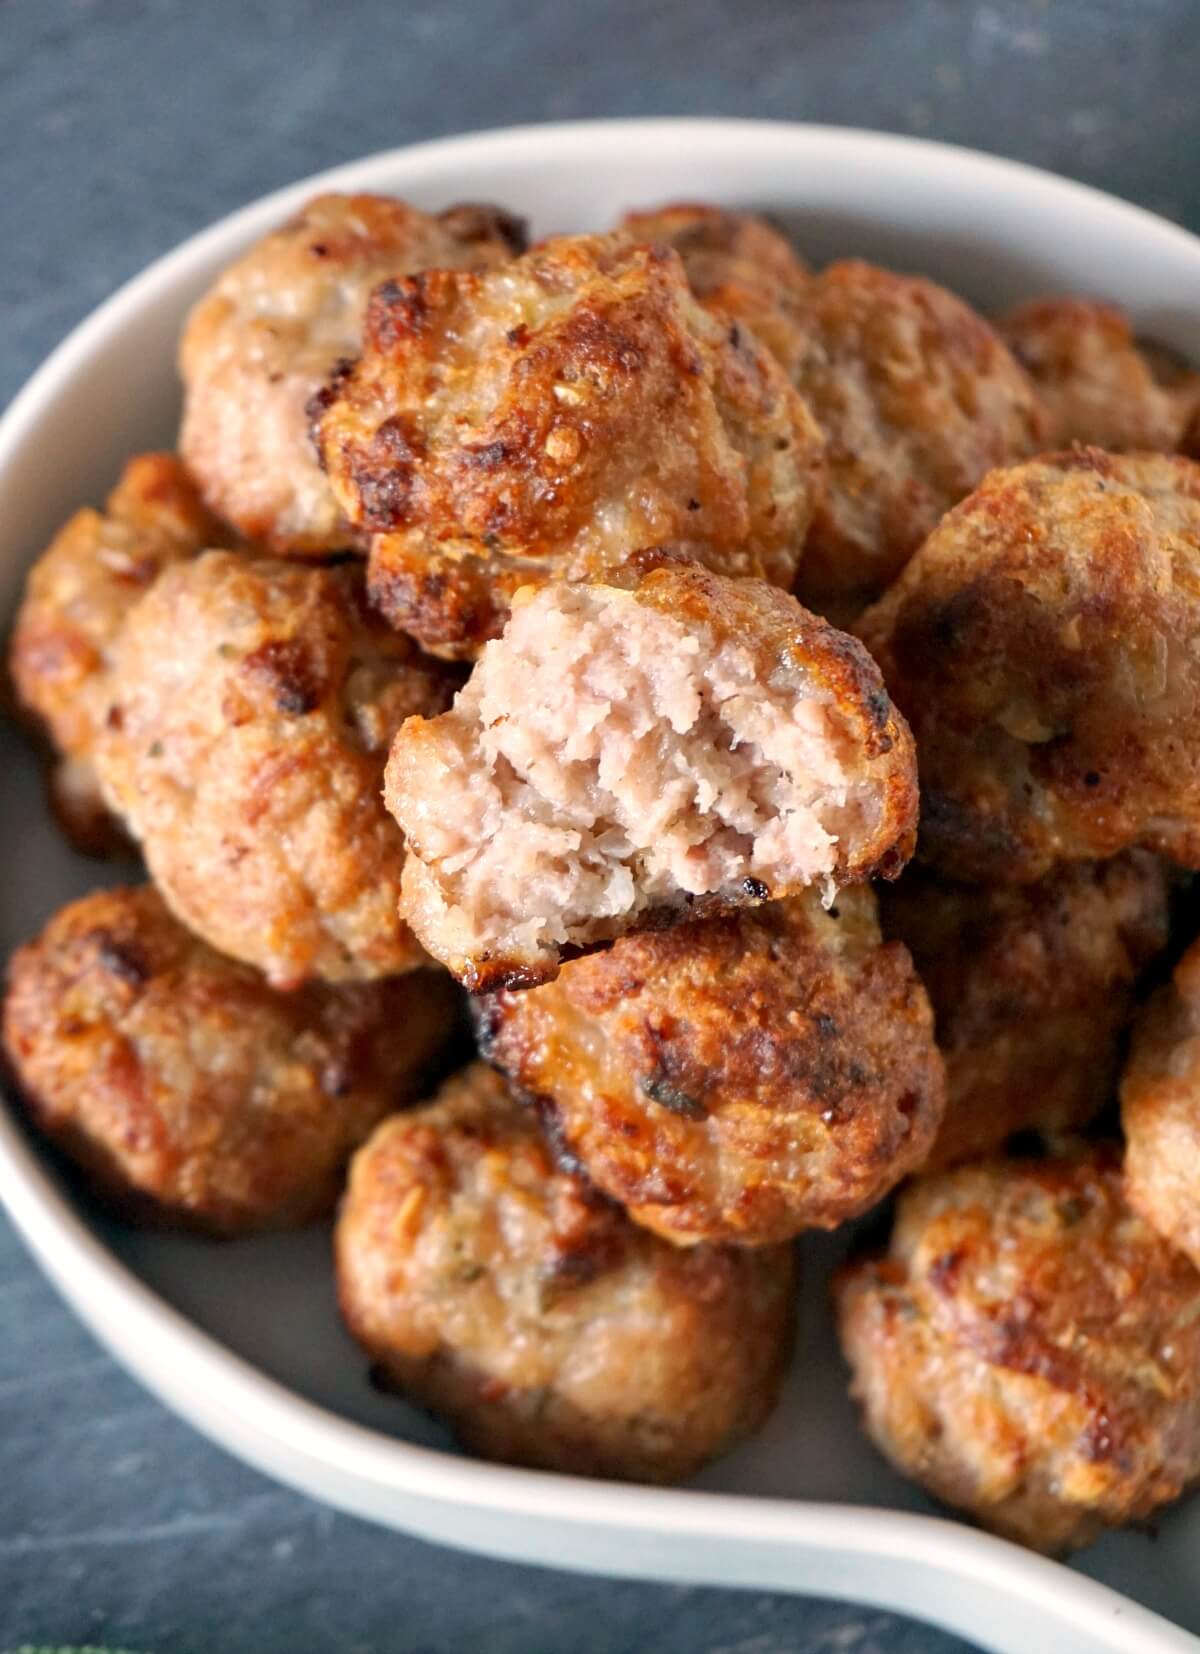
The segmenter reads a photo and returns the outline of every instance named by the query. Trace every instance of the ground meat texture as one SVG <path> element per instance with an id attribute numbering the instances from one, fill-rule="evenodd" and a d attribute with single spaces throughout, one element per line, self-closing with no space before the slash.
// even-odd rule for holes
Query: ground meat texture
<path id="1" fill-rule="evenodd" d="M 622 1203 L 637 1222 L 678 1243 L 772 1244 L 812 1227 L 831 1228 L 864 1212 L 924 1160 L 941 1118 L 945 1085 L 928 1001 L 902 945 L 882 943 L 870 889 L 846 889 L 827 913 L 815 892 L 726 917 L 622 939 L 612 949 L 566 965 L 557 981 L 523 993 L 503 993 L 478 1003 L 484 1051 L 540 1109 L 553 1137 L 603 1192 Z"/>
<path id="2" fill-rule="evenodd" d="M 1106 1528 L 1148 1518 L 1200 1476 L 1200 1274 L 1129 1209 L 1123 1198 L 1118 1156 L 1101 1149 L 1049 1161 L 987 1161 L 919 1181 L 901 1196 L 889 1252 L 849 1266 L 835 1287 L 841 1339 L 869 1434 L 897 1469 L 1001 1534 L 1045 1551 L 1060 1552 L 1087 1544 Z"/>
<path id="3" fill-rule="evenodd" d="M 409 719 L 393 746 L 386 777 L 386 801 L 410 840 L 402 909 L 424 946 L 472 990 L 530 985 L 554 977 L 561 956 L 629 932 L 739 908 L 816 885 L 825 890 L 899 869 L 911 849 L 915 820 L 915 761 L 911 739 L 864 650 L 766 583 L 723 579 L 692 563 L 655 553 L 630 561 L 617 584 L 553 585 L 523 595 L 502 638 L 488 646 L 450 712 L 435 720 Z"/>
<path id="4" fill-rule="evenodd" d="M 4 1049 L 32 1120 L 76 1162 L 121 1215 L 139 1221 L 230 1236 L 298 1225 L 329 1213 L 340 1190 L 346 1161 L 381 1118 L 413 1099 L 454 1024 L 456 993 L 445 974 L 425 970 L 388 983 L 307 988 L 286 996 L 271 990 L 258 973 L 217 954 L 176 922 L 152 887 L 98 892 L 60 911 L 37 940 L 17 951 L 11 962 L 3 1018 Z"/>
<path id="5" fill-rule="evenodd" d="M 466 1446 L 488 1458 L 575 1473 L 654 1482 L 679 1480 L 760 1427 L 773 1407 L 789 1351 L 795 1298 L 791 1249 L 675 1248 L 638 1228 L 586 1184 L 555 1168 L 530 1112 L 515 1105 L 500 1077 L 479 1063 L 448 1083 L 431 1106 L 384 1122 L 354 1162 L 335 1242 L 339 1299 L 348 1326 L 385 1378 L 446 1419 Z"/>
<path id="6" fill-rule="evenodd" d="M 214 509 L 246 535 L 287 556 L 322 555 L 354 544 L 321 469 L 309 435 L 309 403 L 342 359 L 357 356 L 368 295 L 377 282 L 431 266 L 469 266 L 502 262 L 522 244 L 521 225 L 494 208 L 457 207 L 434 218 L 399 200 L 378 195 L 319 195 L 222 273 L 188 318 L 179 353 L 186 398 L 179 444 Z"/>
<path id="7" fill-rule="evenodd" d="M 1130 1203 L 1152 1227 L 1200 1268 L 1200 943 L 1194 943 L 1180 960 L 1172 981 L 1154 996 L 1136 1021 L 1129 1060 L 1121 1084 L 1122 1115 L 1127 1147 L 1125 1165 L 1126 1191 Z"/>
<path id="8" fill-rule="evenodd" d="M 925 1167 L 929 1170 L 987 1154 L 1018 1133 L 1032 1130 L 1053 1136 L 1084 1125 L 1112 1100 L 1139 977 L 1168 944 L 1168 892 L 1165 868 L 1148 852 L 1132 851 L 1105 863 L 1067 864 L 1030 886 L 973 887 L 948 883 L 915 868 L 879 896 L 884 933 L 907 944 L 933 1001 L 938 1041 L 946 1062 L 947 1102 L 945 1118 Z"/>
<path id="9" fill-rule="evenodd" d="M 20 704 L 44 730 L 61 758 L 51 788 L 60 816 L 73 839 L 86 849 L 102 849 L 112 837 L 111 821 L 102 803 L 91 760 L 108 705 L 108 679 L 115 643 L 126 616 L 164 568 L 218 542 L 222 531 L 203 505 L 193 482 L 175 455 L 148 452 L 129 461 L 102 512 L 88 507 L 74 514 L 30 571 L 12 635 L 10 665 Z"/>
<path id="10" fill-rule="evenodd" d="M 372 598 L 389 618 L 434 653 L 469 657 L 502 628 L 514 590 L 525 583 L 602 574 L 635 549 L 672 539 L 717 571 L 790 585 L 822 477 L 822 443 L 812 419 L 769 353 L 737 321 L 715 319 L 692 298 L 678 254 L 612 236 L 555 239 L 502 269 L 482 273 L 434 272 L 377 288 L 369 306 L 363 357 L 334 387 L 319 426 L 322 452 L 341 508 L 370 542 Z"/>
<path id="11" fill-rule="evenodd" d="M 1029 882 L 1042 877 L 1056 861 L 1102 859 L 1136 844 L 1162 853 L 1189 867 L 1200 867 L 1200 612 L 1196 597 L 1200 560 L 1200 467 L 1183 458 L 1150 455 L 1110 456 L 1096 449 L 1079 449 L 990 475 L 980 489 L 945 519 L 885 598 L 862 618 L 859 629 L 918 738 L 922 786 L 920 855 L 944 875 L 968 881 Z"/>
<path id="12" fill-rule="evenodd" d="M 1047 446 L 1059 447 L 1079 442 L 1114 451 L 1192 451 L 1189 436 L 1200 409 L 1200 377 L 1162 348 L 1137 341 L 1126 313 L 1117 307 L 1086 298 L 1069 296 L 1035 301 L 1016 308 L 998 321 L 997 328 L 1034 382 L 1048 421 Z"/>
<path id="13" fill-rule="evenodd" d="M 693 295 L 707 308 L 744 322 L 792 377 L 807 351 L 807 328 L 804 321 L 804 302 L 809 276 L 808 269 L 788 240 L 763 217 L 708 205 L 680 203 L 626 214 L 620 228 L 635 240 L 674 247 L 682 259 Z"/>
<path id="14" fill-rule="evenodd" d="M 96 762 L 106 799 L 140 843 L 152 875 L 175 914 L 220 951 L 260 968 L 277 988 L 292 987 L 311 977 L 339 980 L 389 975 L 427 962 L 396 911 L 405 846 L 379 795 L 389 740 L 408 713 L 439 710 L 450 697 L 442 668 L 419 657 L 413 645 L 368 615 L 357 565 L 324 570 L 214 551 L 166 570 L 126 623 L 112 676 L 111 703 Z"/>
<path id="15" fill-rule="evenodd" d="M 971 491 L 991 468 L 1031 455 L 1045 444 L 1042 416 L 1032 384 L 987 322 L 953 294 L 925 279 L 898 275 L 852 259 L 832 265 L 809 283 L 807 309 L 808 349 L 793 378 L 825 435 L 830 485 L 816 509 L 796 588 L 802 601 L 841 620 L 855 614 L 894 579 L 946 511 Z"/>

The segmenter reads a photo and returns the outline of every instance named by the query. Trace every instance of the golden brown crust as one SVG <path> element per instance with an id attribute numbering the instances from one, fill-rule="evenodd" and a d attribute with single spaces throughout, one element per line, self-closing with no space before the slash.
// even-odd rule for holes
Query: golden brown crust
<path id="1" fill-rule="evenodd" d="M 362 359 L 334 382 L 318 420 L 321 449 L 335 494 L 357 530 L 371 537 L 370 576 L 373 599 L 392 620 L 437 654 L 469 656 L 501 629 L 514 590 L 523 583 L 601 574 L 637 547 L 673 539 L 722 572 L 790 583 L 822 477 L 821 440 L 807 411 L 767 352 L 737 322 L 715 320 L 692 299 L 678 255 L 613 236 L 564 238 L 546 243 L 503 269 L 487 272 L 433 271 L 377 288 L 368 310 Z"/>
<path id="2" fill-rule="evenodd" d="M 800 599 L 818 610 L 850 614 L 882 593 L 948 509 L 970 492 L 990 469 L 1030 455 L 1045 444 L 1042 417 L 1032 385 L 988 323 L 960 299 L 933 283 L 848 259 L 830 266 L 809 283 L 806 314 L 809 348 L 793 379 L 825 435 L 830 484 L 817 506 L 796 587 Z"/>
<path id="3" fill-rule="evenodd" d="M 1139 844 L 1192 867 L 1200 866 L 1200 619 L 1196 596 L 1200 549 L 1200 467 L 1183 458 L 1151 455 L 1111 456 L 1096 449 L 1078 449 L 993 474 L 944 520 L 884 599 L 864 615 L 858 628 L 913 727 L 920 751 L 922 794 L 921 856 L 945 875 L 966 880 L 1030 882 L 1059 860 L 1098 859 Z"/>
<path id="4" fill-rule="evenodd" d="M 1121 1087 L 1122 1120 L 1127 1142 L 1125 1174 L 1127 1199 L 1148 1223 L 1200 1268 L 1200 945 L 1194 943 L 1180 960 L 1172 980 L 1154 996 L 1138 1018 Z"/>
<path id="5" fill-rule="evenodd" d="M 1078 442 L 1114 451 L 1186 451 L 1189 427 L 1200 410 L 1200 377 L 1161 348 L 1140 343 L 1135 337 L 1128 316 L 1120 308 L 1078 295 L 1029 301 L 997 320 L 997 330 L 1034 382 L 1047 420 L 1046 446 L 1058 448 Z"/>
<path id="6" fill-rule="evenodd" d="M 1085 1545 L 1107 1527 L 1145 1519 L 1200 1475 L 1200 1276 L 1124 1204 L 1118 1156 L 1102 1148 L 1052 1161 L 985 1162 L 917 1182 L 901 1197 L 890 1251 L 844 1270 L 836 1289 L 841 1338 L 869 1433 L 896 1467 L 991 1529 L 1050 1552 Z"/>
<path id="7" fill-rule="evenodd" d="M 681 256 L 693 295 L 707 308 L 744 322 L 790 377 L 794 377 L 809 345 L 803 305 L 809 277 L 808 268 L 787 239 L 763 217 L 704 204 L 676 203 L 661 208 L 627 213 L 619 227 L 636 241 L 670 246 Z"/>
<path id="8" fill-rule="evenodd" d="M 85 763 L 91 755 L 107 706 L 107 681 L 117 637 L 131 608 L 145 594 L 163 568 L 220 541 L 221 529 L 205 508 L 184 465 L 172 454 L 147 452 L 128 461 L 102 512 L 87 508 L 75 513 L 30 571 L 11 640 L 10 667 L 21 705 L 43 724 L 59 752 Z"/>
<path id="9" fill-rule="evenodd" d="M 790 1342 L 794 1274 L 789 1250 L 676 1249 L 632 1225 L 620 1210 L 553 1165 L 530 1114 L 516 1106 L 498 1076 L 479 1063 L 447 1084 L 430 1107 L 385 1122 L 355 1160 L 336 1235 L 339 1299 L 347 1324 L 386 1378 L 446 1418 L 467 1446 L 490 1458 L 578 1473 L 653 1481 L 681 1479 L 761 1425 L 775 1401 Z"/>
<path id="10" fill-rule="evenodd" d="M 920 869 L 910 869 L 897 884 L 879 893 L 883 933 L 906 944 L 930 994 L 946 1069 L 946 1117 L 924 1168 L 928 1171 L 992 1152 L 1016 1133 L 1030 1130 L 1052 1135 L 1078 1128 L 1094 1117 L 1113 1096 L 1124 1032 L 1132 1015 L 1137 979 L 1168 941 L 1168 894 L 1165 868 L 1149 853 L 1134 850 L 1105 863 L 1068 865 L 1025 887 L 972 887 L 944 882 Z"/>
<path id="11" fill-rule="evenodd" d="M 723 649 L 740 653 L 761 697 L 789 689 L 814 697 L 837 730 L 849 793 L 860 787 L 869 800 L 860 816 L 852 812 L 835 846 L 830 878 L 838 886 L 897 875 L 914 850 L 917 806 L 916 761 L 911 733 L 887 695 L 874 661 L 858 642 L 802 608 L 788 593 L 760 581 L 726 579 L 670 550 L 655 548 L 636 554 L 604 581 L 589 582 L 599 591 L 628 590 L 638 602 L 699 638 L 700 659 Z M 474 993 L 531 986 L 555 977 L 559 962 L 629 932 L 726 914 L 805 889 L 811 878 L 772 888 L 752 876 L 701 895 L 675 889 L 668 898 L 615 914 L 593 913 L 569 927 L 560 943 L 522 941 L 513 927 L 482 942 L 464 916 L 459 870 L 470 856 L 472 824 L 456 814 L 453 853 L 444 857 L 433 845 L 447 837 L 439 778 L 477 771 L 482 789 L 492 761 L 479 742 L 477 695 L 484 693 L 476 676 L 441 719 L 410 718 L 396 736 L 385 776 L 385 800 L 410 840 L 401 910 L 424 946 Z M 503 716 L 519 728 L 523 706 L 512 705 Z M 569 693 L 564 679 L 554 689 L 559 698 Z"/>
<path id="12" fill-rule="evenodd" d="M 422 268 L 504 262 L 523 242 L 522 226 L 499 209 L 460 205 L 432 218 L 400 200 L 380 195 L 319 195 L 227 269 L 191 312 L 180 346 L 180 367 L 186 394 L 180 446 L 213 507 L 246 536 L 285 556 L 319 556 L 355 545 L 321 470 L 308 431 L 308 405 L 341 359 L 357 355 L 368 294 L 378 282 Z"/>
<path id="13" fill-rule="evenodd" d="M 63 908 L 39 937 L 12 956 L 3 1023 L 5 1050 L 33 1121 L 73 1159 L 121 1214 L 146 1222 L 230 1235 L 296 1226 L 328 1213 L 340 1189 L 345 1161 L 381 1118 L 412 1098 L 454 1024 L 456 996 L 446 976 L 424 971 L 395 982 L 338 988 L 316 986 L 281 996 L 255 972 L 217 954 L 174 921 L 152 886 L 99 892 Z"/>
<path id="14" fill-rule="evenodd" d="M 378 797 L 388 742 L 408 713 L 444 707 L 452 690 L 441 669 L 368 614 L 358 566 L 322 570 L 215 552 L 167 570 L 127 622 L 112 677 L 111 704 L 96 764 L 107 799 L 140 843 L 152 874 L 175 913 L 219 950 L 261 968 L 276 987 L 291 987 L 313 976 L 336 980 L 388 975 L 426 962 L 396 913 L 404 843 Z"/>
<path id="15" fill-rule="evenodd" d="M 787 1240 L 807 1227 L 832 1228 L 866 1210 L 923 1160 L 940 1122 L 945 1091 L 929 1003 L 902 945 L 881 943 L 872 893 L 863 888 L 844 890 L 827 914 L 815 892 L 729 917 L 620 940 L 608 951 L 566 966 L 557 981 L 529 992 L 499 994 L 478 1007 L 484 1053 L 552 1120 L 554 1136 L 602 1191 L 626 1206 L 634 1220 L 674 1241 L 763 1245 Z"/>

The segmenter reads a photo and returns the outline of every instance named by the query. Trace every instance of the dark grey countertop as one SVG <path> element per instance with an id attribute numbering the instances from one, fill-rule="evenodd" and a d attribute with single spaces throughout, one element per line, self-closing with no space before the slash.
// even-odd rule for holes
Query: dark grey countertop
<path id="1" fill-rule="evenodd" d="M 1018 157 L 1093 182 L 1200 230 L 1200 10 L 1192 0 L 653 0 L 295 0 L 0 0 L 0 404 L 66 330 L 122 280 L 188 233 L 269 188 L 374 149 L 455 131 L 535 120 L 641 113 L 715 113 L 832 121 L 939 137 Z M 777 1596 L 623 1584 L 492 1563 L 427 1546 L 329 1512 L 241 1467 L 174 1420 L 120 1372 L 65 1310 L 0 1219 L 0 1651 L 25 1641 L 106 1641 L 156 1654 L 327 1654 L 480 1650 L 487 1654 L 655 1650 L 659 1654 L 943 1654 L 967 1646 L 881 1612 Z"/>

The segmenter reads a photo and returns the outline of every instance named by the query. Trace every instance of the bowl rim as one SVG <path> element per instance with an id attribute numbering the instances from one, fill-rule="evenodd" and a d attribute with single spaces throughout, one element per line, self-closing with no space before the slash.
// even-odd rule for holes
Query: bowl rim
<path id="1" fill-rule="evenodd" d="M 390 1437 L 304 1399 L 207 1334 L 145 1284 L 99 1240 L 39 1161 L 11 1109 L 0 1107 L 0 1196 L 17 1230 L 67 1302 L 113 1356 L 171 1408 L 228 1449 L 278 1478 L 362 1515 L 362 1506 L 336 1489 L 315 1487 L 312 1469 L 426 1504 L 554 1523 L 564 1530 L 602 1525 L 632 1536 L 649 1531 L 683 1540 L 742 1541 L 925 1571 L 1023 1602 L 1052 1628 L 1073 1631 L 1080 1647 L 1144 1654 L 1200 1648 L 1200 1640 L 1099 1582 L 950 1518 L 820 1501 L 617 1484 L 490 1464 Z M 18 463 L 38 424 L 109 338 L 207 264 L 227 259 L 319 189 L 402 189 L 393 176 L 408 167 L 464 166 L 486 154 L 491 166 L 538 158 L 552 148 L 584 165 L 599 144 L 705 144 L 753 150 L 765 141 L 839 150 L 841 163 L 870 167 L 901 160 L 936 177 L 969 172 L 984 186 L 1035 190 L 1045 204 L 1101 213 L 1133 236 L 1184 252 L 1200 266 L 1200 239 L 1136 205 L 1034 167 L 935 141 L 845 127 L 781 121 L 657 117 L 549 123 L 476 132 L 383 151 L 331 168 L 271 192 L 199 231 L 126 282 L 76 326 L 16 393 L 0 420 L 0 479 Z M 901 1603 L 895 1594 L 875 1596 L 865 1578 L 857 1589 L 830 1587 L 831 1592 L 930 1617 L 970 1637 L 990 1634 L 962 1605 Z M 683 1563 L 632 1556 L 609 1571 L 652 1577 L 692 1577 Z M 494 1548 L 477 1535 L 462 1541 L 474 1549 Z M 288 1458 L 306 1468 L 289 1476 Z"/>

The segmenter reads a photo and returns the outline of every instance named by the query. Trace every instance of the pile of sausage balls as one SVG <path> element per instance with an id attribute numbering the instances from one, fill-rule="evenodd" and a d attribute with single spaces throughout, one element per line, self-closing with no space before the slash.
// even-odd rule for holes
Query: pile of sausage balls
<path id="1" fill-rule="evenodd" d="M 74 515 L 30 573 L 10 656 L 19 701 L 46 738 L 57 819 L 82 848 L 137 847 L 149 880 L 73 902 L 11 960 L 4 1014 L 6 1057 L 31 1119 L 128 1219 L 235 1237 L 331 1216 L 340 1310 L 377 1372 L 485 1456 L 649 1482 L 685 1477 L 764 1423 L 791 1353 L 796 1236 L 849 1223 L 899 1191 L 887 1247 L 854 1251 L 835 1281 L 835 1317 L 867 1431 L 897 1467 L 994 1530 L 1056 1552 L 1148 1515 L 1200 1477 L 1200 942 L 1188 948 L 1189 870 L 1200 870 L 1200 462 L 1200 375 L 1135 335 L 1122 312 L 1079 296 L 1038 301 L 990 322 L 935 283 L 849 259 L 815 273 L 764 219 L 700 205 L 633 213 L 610 232 L 527 243 L 522 224 L 500 208 L 462 204 L 433 217 L 392 198 L 323 195 L 226 269 L 188 318 L 178 357 L 186 395 L 177 452 L 135 456 L 102 509 Z"/>

